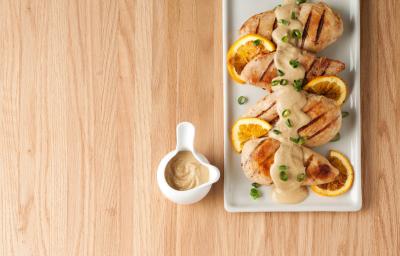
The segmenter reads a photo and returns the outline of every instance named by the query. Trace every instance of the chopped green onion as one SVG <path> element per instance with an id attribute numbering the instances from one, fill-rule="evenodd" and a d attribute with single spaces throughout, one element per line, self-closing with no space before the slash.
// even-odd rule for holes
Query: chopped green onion
<path id="1" fill-rule="evenodd" d="M 261 186 L 260 184 L 256 183 L 252 183 L 252 186 L 255 188 L 257 188 Z"/>
<path id="2" fill-rule="evenodd" d="M 341 136 L 340 137 L 340 133 L 337 133 L 335 136 L 330 142 L 334 142 L 339 141 Z"/>
<path id="3" fill-rule="evenodd" d="M 258 39 L 254 41 L 253 40 L 253 45 L 256 46 L 257 46 L 262 42 L 260 41 L 262 40 Z"/>
<path id="4" fill-rule="evenodd" d="M 307 140 L 303 137 L 299 136 L 298 140 L 298 144 L 301 145 L 303 145 L 306 141 Z"/>
<path id="5" fill-rule="evenodd" d="M 297 79 L 299 80 L 294 80 L 294 84 L 293 85 L 296 90 L 297 91 L 301 91 L 303 86 L 303 79 Z"/>
<path id="6" fill-rule="evenodd" d="M 284 25 L 289 25 L 289 21 L 284 19 L 280 19 L 279 22 L 280 23 Z"/>
<path id="7" fill-rule="evenodd" d="M 286 171 L 280 171 L 279 176 L 280 174 L 280 179 L 283 181 L 287 181 L 288 179 L 288 175 Z"/>
<path id="8" fill-rule="evenodd" d="M 280 171 L 285 171 L 286 172 L 288 168 L 286 165 L 281 165 L 278 167 Z"/>
<path id="9" fill-rule="evenodd" d="M 281 80 L 273 80 L 272 82 L 272 86 L 276 86 L 280 84 Z"/>
<path id="10" fill-rule="evenodd" d="M 244 96 L 239 96 L 237 100 L 240 105 L 242 105 L 248 102 L 248 98 Z"/>
<path id="11" fill-rule="evenodd" d="M 296 0 L 296 4 L 301 4 L 306 2 L 308 0 Z"/>
<path id="12" fill-rule="evenodd" d="M 287 85 L 288 84 L 288 80 L 286 79 L 282 79 L 280 82 L 281 85 Z"/>
<path id="13" fill-rule="evenodd" d="M 250 192 L 250 196 L 255 200 L 261 197 L 262 196 L 261 192 L 257 189 L 255 188 L 251 188 Z"/>
<path id="14" fill-rule="evenodd" d="M 301 145 L 303 145 L 305 142 L 306 141 L 304 137 L 298 136 L 300 137 L 296 138 L 290 137 L 290 140 L 295 143 Z"/>
<path id="15" fill-rule="evenodd" d="M 301 173 L 297 175 L 297 181 L 300 182 L 304 181 L 304 180 L 306 176 L 306 174 L 305 173 Z"/>
<path id="16" fill-rule="evenodd" d="M 289 128 L 293 127 L 292 121 L 289 119 L 287 119 L 286 122 L 286 124 Z"/>
<path id="17" fill-rule="evenodd" d="M 302 33 L 297 29 L 296 29 L 292 31 L 292 37 L 295 38 L 301 39 L 302 35 Z"/>
<path id="18" fill-rule="evenodd" d="M 346 111 L 342 111 L 342 118 L 345 118 L 350 115 L 350 113 Z"/>
<path id="19" fill-rule="evenodd" d="M 281 134 L 281 131 L 277 130 L 278 129 L 273 129 L 273 132 L 277 135 Z"/>
<path id="20" fill-rule="evenodd" d="M 297 60 L 290 60 L 289 63 L 293 68 L 297 68 L 299 65 L 299 61 Z"/>
<path id="21" fill-rule="evenodd" d="M 285 36 L 283 36 L 281 40 L 286 43 L 287 43 L 289 39 L 287 35 Z"/>
<path id="22" fill-rule="evenodd" d="M 289 109 L 285 109 L 282 113 L 282 116 L 286 118 L 287 117 L 291 114 L 291 111 Z"/>
<path id="23" fill-rule="evenodd" d="M 297 19 L 296 14 L 293 10 L 291 13 L 291 19 L 294 19 L 292 20 Z"/>
<path id="24" fill-rule="evenodd" d="M 282 70 L 278 69 L 278 72 L 279 76 L 284 76 L 285 74 Z"/>

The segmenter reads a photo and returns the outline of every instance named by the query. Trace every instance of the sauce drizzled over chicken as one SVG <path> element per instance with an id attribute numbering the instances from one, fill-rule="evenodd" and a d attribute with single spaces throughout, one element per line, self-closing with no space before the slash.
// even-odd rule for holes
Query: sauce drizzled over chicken
<path id="1" fill-rule="evenodd" d="M 276 106 L 277 112 L 280 117 L 276 124 L 274 130 L 278 132 L 270 132 L 269 137 L 273 138 L 280 142 L 278 150 L 274 153 L 274 161 L 270 169 L 270 175 L 274 185 L 272 194 L 272 198 L 276 201 L 284 203 L 297 203 L 302 201 L 308 196 L 308 190 L 301 185 L 306 175 L 303 157 L 303 150 L 301 146 L 294 143 L 293 140 L 299 140 L 297 130 L 308 123 L 311 119 L 301 110 L 307 103 L 306 97 L 296 89 L 296 84 L 302 83 L 305 76 L 305 68 L 300 64 L 298 60 L 301 56 L 301 51 L 295 46 L 297 41 L 301 39 L 303 31 L 303 24 L 297 19 L 300 9 L 294 0 L 285 0 L 284 5 L 275 9 L 275 14 L 277 21 L 277 26 L 272 33 L 272 38 L 277 45 L 277 49 L 274 58 L 274 64 L 280 75 L 272 80 L 272 89 L 276 102 Z"/>
<path id="2" fill-rule="evenodd" d="M 274 9 L 274 29 L 270 35 L 277 46 L 276 52 L 266 57 L 261 56 L 257 58 L 272 58 L 275 74 L 269 81 L 271 85 L 269 99 L 273 103 L 274 117 L 274 128 L 269 132 L 268 137 L 249 141 L 244 146 L 242 154 L 242 165 L 246 175 L 251 179 L 257 178 L 257 182 L 264 184 L 273 184 L 272 197 L 275 201 L 283 203 L 299 203 L 307 197 L 308 191 L 304 185 L 309 184 L 319 184 L 332 181 L 338 174 L 338 170 L 329 164 L 327 160 L 318 154 L 302 146 L 307 140 L 321 133 L 326 135 L 319 140 L 315 140 L 308 145 L 317 144 L 330 136 L 324 129 L 318 129 L 322 124 L 314 125 L 312 124 L 319 121 L 306 111 L 314 108 L 309 107 L 310 98 L 307 93 L 301 91 L 302 85 L 315 62 L 322 63 L 318 58 L 306 53 L 299 48 L 305 45 L 304 33 L 310 33 L 310 27 L 301 20 L 303 7 L 297 5 L 294 0 L 284 0 L 284 4 Z M 341 117 L 336 117 L 340 112 L 340 108 L 334 106 L 325 113 L 327 121 L 338 121 L 340 127 Z M 256 72 L 261 65 L 256 65 L 253 70 L 250 62 L 243 71 L 243 76 L 250 74 L 248 81 Z M 270 108 L 264 112 L 253 109 L 252 113 L 262 117 Z M 329 106 L 331 102 L 323 102 L 323 106 Z M 332 62 L 325 68 L 329 71 L 328 67 Z"/>

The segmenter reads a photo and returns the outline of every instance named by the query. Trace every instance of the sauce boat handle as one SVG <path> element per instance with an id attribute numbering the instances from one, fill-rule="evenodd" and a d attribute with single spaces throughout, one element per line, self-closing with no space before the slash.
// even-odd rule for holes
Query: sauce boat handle
<path id="1" fill-rule="evenodd" d="M 176 145 L 176 149 L 179 151 L 184 151 L 182 150 L 188 151 L 192 151 L 194 150 L 194 146 L 195 128 L 193 124 L 189 122 L 182 122 L 177 125 L 176 132 L 176 136 L 177 140 Z"/>

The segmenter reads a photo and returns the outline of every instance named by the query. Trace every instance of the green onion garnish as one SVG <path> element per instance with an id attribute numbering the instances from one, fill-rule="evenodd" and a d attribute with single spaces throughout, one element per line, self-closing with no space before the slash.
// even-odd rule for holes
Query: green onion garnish
<path id="1" fill-rule="evenodd" d="M 296 4 L 301 4 L 306 2 L 308 0 L 296 0 Z"/>
<path id="2" fill-rule="evenodd" d="M 254 41 L 253 40 L 253 45 L 256 46 L 257 46 L 262 42 L 260 41 L 262 40 L 258 39 Z"/>
<path id="3" fill-rule="evenodd" d="M 240 105 L 242 105 L 248 102 L 248 98 L 244 96 L 239 96 L 237 100 Z"/>
<path id="4" fill-rule="evenodd" d="M 297 60 L 290 60 L 289 63 L 293 68 L 297 68 L 299 65 L 299 61 Z"/>
<path id="5" fill-rule="evenodd" d="M 297 19 L 296 14 L 293 10 L 291 13 L 291 19 L 294 19 L 292 20 Z"/>
<path id="6" fill-rule="evenodd" d="M 303 79 L 297 79 L 299 80 L 294 80 L 294 84 L 293 85 L 296 90 L 297 91 L 301 91 L 303 87 Z"/>
<path id="7" fill-rule="evenodd" d="M 281 165 L 277 168 L 279 168 L 279 171 L 285 171 L 286 172 L 288 168 L 286 165 Z"/>
<path id="8" fill-rule="evenodd" d="M 273 132 L 277 135 L 281 134 L 281 131 L 277 130 L 278 129 L 273 129 Z"/>
<path id="9" fill-rule="evenodd" d="M 284 76 L 285 74 L 282 70 L 278 69 L 278 75 L 280 76 Z"/>
<path id="10" fill-rule="evenodd" d="M 290 137 L 290 140 L 295 143 L 301 145 L 303 145 L 305 142 L 306 141 L 304 137 L 298 136 L 300 137 L 296 138 Z"/>
<path id="11" fill-rule="evenodd" d="M 344 118 L 350 115 L 350 113 L 346 111 L 342 111 L 342 118 Z"/>
<path id="12" fill-rule="evenodd" d="M 292 37 L 295 38 L 301 39 L 302 35 L 302 33 L 297 29 L 296 29 L 292 31 Z"/>
<path id="13" fill-rule="evenodd" d="M 255 188 L 257 188 L 261 186 L 260 184 L 256 183 L 252 183 L 252 186 Z"/>
<path id="14" fill-rule="evenodd" d="M 286 125 L 290 128 L 294 126 L 293 125 L 290 119 L 287 119 L 286 121 Z"/>
<path id="15" fill-rule="evenodd" d="M 289 21 L 284 19 L 280 19 L 279 22 L 280 23 L 284 25 L 289 25 Z"/>
<path id="16" fill-rule="evenodd" d="M 281 80 L 273 80 L 272 82 L 272 86 L 276 86 L 280 84 Z"/>
<path id="17" fill-rule="evenodd" d="M 300 182 L 301 182 L 305 179 L 306 175 L 305 173 L 301 173 L 297 175 L 297 181 Z"/>
<path id="18" fill-rule="evenodd" d="M 257 189 L 255 188 L 251 188 L 250 192 L 250 196 L 255 200 L 261 197 L 262 196 L 261 192 Z"/>
<path id="19" fill-rule="evenodd" d="M 280 171 L 279 176 L 280 174 L 280 179 L 283 181 L 287 181 L 288 179 L 288 175 L 286 171 Z"/>
<path id="20" fill-rule="evenodd" d="M 291 111 L 289 109 L 285 109 L 282 113 L 282 116 L 286 118 L 287 117 L 291 114 Z"/>
<path id="21" fill-rule="evenodd" d="M 288 84 L 288 80 L 286 79 L 282 79 L 280 82 L 281 85 L 287 85 Z"/>
<path id="22" fill-rule="evenodd" d="M 286 43 L 287 43 L 289 39 L 287 35 L 285 36 L 283 36 L 281 40 Z"/>
<path id="23" fill-rule="evenodd" d="M 335 136 L 330 142 L 334 142 L 339 141 L 341 136 L 340 137 L 340 133 L 337 133 Z"/>

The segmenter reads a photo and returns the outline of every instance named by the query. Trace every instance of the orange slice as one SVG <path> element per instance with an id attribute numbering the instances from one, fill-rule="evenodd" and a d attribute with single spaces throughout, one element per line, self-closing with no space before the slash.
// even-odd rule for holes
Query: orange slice
<path id="1" fill-rule="evenodd" d="M 319 95 L 322 95 L 335 100 L 337 105 L 342 105 L 345 100 L 347 96 L 347 85 L 343 80 L 338 77 L 334 76 L 321 76 L 315 78 L 307 83 L 303 88 L 307 92 Z"/>
<path id="2" fill-rule="evenodd" d="M 242 150 L 243 146 L 248 140 L 258 138 L 266 135 L 272 127 L 269 123 L 261 119 L 257 118 L 242 118 L 237 121 L 233 126 L 231 132 L 231 137 L 233 146 L 236 151 L 240 153 Z"/>
<path id="3" fill-rule="evenodd" d="M 339 170 L 339 174 L 336 180 L 332 182 L 326 184 L 318 185 L 311 186 L 311 189 L 316 193 L 323 196 L 337 196 L 343 194 L 349 190 L 352 186 L 354 178 L 354 171 L 352 166 L 350 162 L 346 156 L 337 151 L 331 150 L 328 154 L 328 159 L 331 164 Z"/>
<path id="4" fill-rule="evenodd" d="M 255 57 L 260 54 L 275 51 L 276 48 L 274 43 L 267 39 L 259 35 L 253 34 L 248 34 L 238 39 L 230 48 L 227 54 L 227 65 L 228 71 L 233 80 L 242 84 L 246 82 L 241 79 L 240 75 L 246 64 Z"/>

